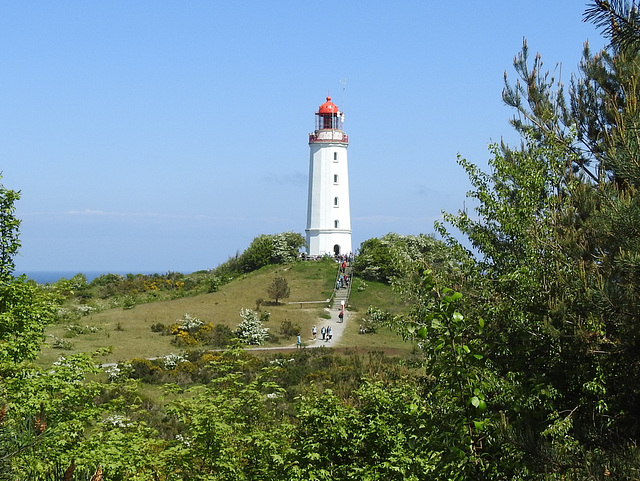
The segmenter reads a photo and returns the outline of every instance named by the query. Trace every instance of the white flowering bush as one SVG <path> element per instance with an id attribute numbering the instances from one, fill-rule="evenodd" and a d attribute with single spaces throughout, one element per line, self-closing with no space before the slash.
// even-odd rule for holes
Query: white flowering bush
<path id="1" fill-rule="evenodd" d="M 187 360 L 184 356 L 177 354 L 168 354 L 162 358 L 165 369 L 171 370 L 175 369 L 177 365 L 181 362 L 185 362 Z"/>
<path id="2" fill-rule="evenodd" d="M 299 256 L 299 248 L 305 245 L 304 238 L 299 234 L 291 232 L 272 235 L 272 250 L 271 259 L 272 263 L 278 263 L 282 264 L 296 261 Z"/>
<path id="3" fill-rule="evenodd" d="M 84 304 L 76 306 L 66 308 L 62 307 L 56 310 L 56 316 L 58 320 L 63 320 L 74 321 L 93 313 L 98 309 Z"/>
<path id="4" fill-rule="evenodd" d="M 187 447 L 190 447 L 191 445 L 191 441 L 189 437 L 181 434 L 176 434 L 175 437 L 175 439 Z"/>
<path id="5" fill-rule="evenodd" d="M 57 360 L 53 362 L 53 366 L 72 368 L 73 364 L 68 360 L 66 356 L 59 356 Z"/>
<path id="6" fill-rule="evenodd" d="M 60 338 L 56 336 L 52 335 L 49 336 L 52 338 L 52 344 L 51 344 L 54 349 L 70 350 L 74 347 L 72 342 L 66 339 Z"/>
<path id="7" fill-rule="evenodd" d="M 103 368 L 103 369 L 106 374 L 107 374 L 109 382 L 117 382 L 120 378 L 122 371 L 118 366 L 119 365 L 109 365 Z"/>
<path id="8" fill-rule="evenodd" d="M 264 328 L 261 319 L 257 312 L 251 309 L 241 309 L 240 314 L 243 320 L 237 326 L 237 337 L 247 344 L 254 345 L 260 345 L 269 337 L 268 328 Z"/>
<path id="9" fill-rule="evenodd" d="M 76 307 L 76 311 L 81 315 L 86 316 L 96 311 L 96 308 L 86 305 L 82 304 L 84 305 L 79 305 Z"/>
<path id="10" fill-rule="evenodd" d="M 94 333 L 98 332 L 100 329 L 96 326 L 84 325 L 86 326 L 81 326 L 77 324 L 72 324 L 65 327 L 65 337 L 75 337 L 78 335 Z"/>
<path id="11" fill-rule="evenodd" d="M 294 358 L 286 359 L 279 358 L 269 361 L 270 364 L 275 365 L 282 367 L 286 365 L 288 363 L 293 362 L 296 360 Z"/>
<path id="12" fill-rule="evenodd" d="M 125 428 L 133 425 L 129 419 L 125 416 L 118 414 L 112 414 L 104 419 L 104 424 L 114 427 L 119 428 Z"/>
<path id="13" fill-rule="evenodd" d="M 179 329 L 187 332 L 192 333 L 196 332 L 204 323 L 203 321 L 195 317 L 194 317 L 187 313 L 185 313 L 184 316 L 176 321 L 178 323 Z"/>

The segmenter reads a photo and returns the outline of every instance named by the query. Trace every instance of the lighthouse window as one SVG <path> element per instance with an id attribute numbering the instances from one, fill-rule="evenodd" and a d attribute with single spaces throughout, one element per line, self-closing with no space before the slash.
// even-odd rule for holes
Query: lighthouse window
<path id="1" fill-rule="evenodd" d="M 338 197 L 334 197 L 334 207 L 338 207 L 339 203 L 339 199 Z"/>
<path id="2" fill-rule="evenodd" d="M 334 223 L 334 228 L 337 228 L 335 229 L 339 228 L 339 220 L 335 220 Z"/>
<path id="3" fill-rule="evenodd" d="M 338 184 L 338 176 L 336 173 L 333 178 L 333 182 L 334 184 Z"/>
<path id="4" fill-rule="evenodd" d="M 338 160 L 338 153 L 336 152 L 334 152 L 334 155 L 333 160 L 336 161 Z"/>

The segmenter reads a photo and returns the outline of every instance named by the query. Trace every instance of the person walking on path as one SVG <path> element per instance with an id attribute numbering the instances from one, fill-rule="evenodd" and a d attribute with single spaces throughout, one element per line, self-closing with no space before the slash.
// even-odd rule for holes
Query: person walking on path
<path id="1" fill-rule="evenodd" d="M 302 346 L 301 337 L 299 333 L 297 336 L 297 348 L 301 348 Z"/>
<path id="2" fill-rule="evenodd" d="M 317 328 L 315 324 L 312 328 L 312 336 L 315 341 L 317 338 Z"/>

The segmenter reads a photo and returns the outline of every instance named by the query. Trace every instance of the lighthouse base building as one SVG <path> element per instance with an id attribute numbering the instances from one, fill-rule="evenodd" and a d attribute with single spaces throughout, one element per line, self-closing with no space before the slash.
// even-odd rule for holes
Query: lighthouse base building
<path id="1" fill-rule="evenodd" d="M 329 255 L 334 256 L 352 253 L 349 190 L 347 152 L 348 137 L 343 130 L 343 114 L 328 96 L 316 114 L 316 130 L 309 135 L 310 156 L 309 171 L 309 186 L 306 235 L 307 247 L 307 254 L 311 256 Z"/>

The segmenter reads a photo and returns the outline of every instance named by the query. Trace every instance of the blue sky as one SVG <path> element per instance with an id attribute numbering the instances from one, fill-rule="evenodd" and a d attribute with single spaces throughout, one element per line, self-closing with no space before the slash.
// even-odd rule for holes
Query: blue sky
<path id="1" fill-rule="evenodd" d="M 0 169 L 5 187 L 23 192 L 16 209 L 21 225 L 22 249 L 16 260 L 18 272 L 35 270 L 188 272 L 214 267 L 248 246 L 255 236 L 290 231 L 305 233 L 309 152 L 308 133 L 314 129 L 314 113 L 329 93 L 345 114 L 345 130 L 348 135 L 353 246 L 392 231 L 404 234 L 431 233 L 443 210 L 454 212 L 463 207 L 469 183 L 456 161 L 457 153 L 475 163 L 486 166 L 489 143 L 502 139 L 518 141 L 507 121 L 513 113 L 501 102 L 504 72 L 514 79 L 512 61 L 526 37 L 532 54 L 539 51 L 550 70 L 560 63 L 565 84 L 576 70 L 585 40 L 596 50 L 605 43 L 594 27 L 581 21 L 587 3 L 575 0 L 508 0 L 452 2 L 384 1 L 306 2 L 302 1 L 244 2 L 192 1 L 18 2 L 0 1 Z"/>

